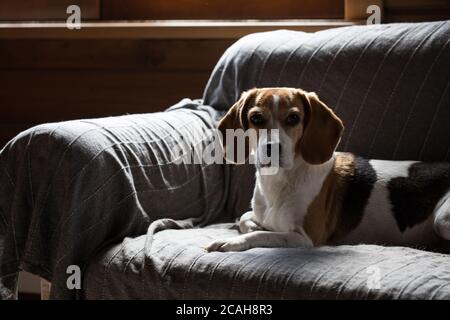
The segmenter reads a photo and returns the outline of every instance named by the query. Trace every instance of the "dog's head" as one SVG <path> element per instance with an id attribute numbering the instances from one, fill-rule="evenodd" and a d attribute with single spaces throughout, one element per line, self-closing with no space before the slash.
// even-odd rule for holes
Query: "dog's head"
<path id="1" fill-rule="evenodd" d="M 256 132 L 256 140 L 247 139 L 250 149 L 255 152 L 257 167 L 271 166 L 271 163 L 263 163 L 262 159 L 274 157 L 274 151 L 278 157 L 279 167 L 288 169 L 292 167 L 295 159 L 300 156 L 307 162 L 314 165 L 324 163 L 330 159 L 338 144 L 344 127 L 341 120 L 321 101 L 315 93 L 293 88 L 265 88 L 259 89 L 255 88 L 243 93 L 241 97 L 230 109 L 219 123 L 218 128 L 222 132 L 224 150 L 227 150 L 226 129 L 239 129 Z"/>

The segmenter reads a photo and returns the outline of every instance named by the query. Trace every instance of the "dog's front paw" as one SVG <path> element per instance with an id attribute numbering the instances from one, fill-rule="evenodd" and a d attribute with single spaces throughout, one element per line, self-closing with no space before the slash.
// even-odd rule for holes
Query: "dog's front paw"
<path id="1" fill-rule="evenodd" d="M 218 251 L 222 252 L 239 251 L 243 251 L 248 249 L 249 248 L 246 242 L 241 239 L 237 238 L 230 238 L 228 239 L 223 239 L 217 240 L 209 244 L 205 249 L 209 252 Z"/>
<path id="2" fill-rule="evenodd" d="M 301 247 L 308 248 L 313 248 L 314 246 L 314 244 L 312 240 L 308 237 L 309 238 L 305 238 L 304 242 L 302 243 Z"/>
<path id="3" fill-rule="evenodd" d="M 313 248 L 314 246 L 314 245 L 313 241 L 309 237 L 305 235 L 305 236 L 301 238 L 299 242 L 294 246 L 298 247 L 309 248 Z"/>

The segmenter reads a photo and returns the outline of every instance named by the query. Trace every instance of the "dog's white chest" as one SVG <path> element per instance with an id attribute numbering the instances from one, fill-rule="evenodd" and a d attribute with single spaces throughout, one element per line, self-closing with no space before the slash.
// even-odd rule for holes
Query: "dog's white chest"
<path id="1" fill-rule="evenodd" d="M 311 167 L 300 167 L 293 171 L 289 171 L 289 175 L 282 171 L 276 175 L 270 176 L 257 176 L 257 188 L 259 188 L 260 197 L 255 197 L 254 202 L 254 206 L 255 220 L 267 230 L 282 232 L 294 231 L 303 227 L 303 221 L 309 206 L 320 191 L 324 180 L 329 172 L 333 163 L 333 159 L 321 166 Z"/>
<path id="2" fill-rule="evenodd" d="M 286 205 L 291 193 L 288 191 L 290 187 L 285 179 L 280 174 L 275 176 L 259 176 L 257 179 L 258 194 L 262 196 L 255 199 L 254 211 L 257 222 L 267 230 L 285 232 L 291 231 L 295 229 L 295 207 L 290 207 Z"/>
<path id="3" fill-rule="evenodd" d="M 262 221 L 260 222 L 263 227 L 268 230 L 280 232 L 287 232 L 294 231 L 297 223 L 296 218 L 298 219 L 295 210 L 288 208 L 284 207 L 281 201 L 277 201 L 271 206 L 266 208 L 262 216 Z"/>

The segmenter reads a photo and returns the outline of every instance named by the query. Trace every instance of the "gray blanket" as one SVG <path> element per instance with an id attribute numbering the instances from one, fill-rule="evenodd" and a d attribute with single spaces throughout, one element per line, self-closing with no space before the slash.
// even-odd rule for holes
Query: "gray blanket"
<path id="1" fill-rule="evenodd" d="M 129 299 L 450 299 L 450 256 L 401 247 L 387 247 L 368 245 L 329 247 L 311 249 L 273 248 L 257 248 L 245 252 L 227 253 L 214 252 L 209 254 L 202 248 L 214 239 L 234 236 L 239 232 L 227 228 L 223 225 L 217 225 L 213 228 L 207 228 L 187 230 L 165 230 L 155 234 L 151 250 L 145 255 L 140 253 L 146 246 L 147 236 L 127 239 L 119 246 L 115 246 L 99 257 L 92 263 L 87 273 L 84 290 L 85 298 L 92 299 L 114 299 L 118 297 Z"/>
<path id="2" fill-rule="evenodd" d="M 72 273 L 67 273 L 69 267 L 74 265 L 82 268 L 82 276 L 89 262 L 105 247 L 122 242 L 124 238 L 145 235 L 150 223 L 161 218 L 187 219 L 192 218 L 191 224 L 204 225 L 220 220 L 229 221 L 248 208 L 248 200 L 252 192 L 251 188 L 242 191 L 237 188 L 236 178 L 242 178 L 252 184 L 253 175 L 252 168 L 215 164 L 175 164 L 179 156 L 208 143 L 209 139 L 205 133 L 213 127 L 217 112 L 209 106 L 202 106 L 200 102 L 185 99 L 166 112 L 160 113 L 74 121 L 41 125 L 30 129 L 18 135 L 0 151 L 0 294 L 2 298 L 13 298 L 16 290 L 17 272 L 21 269 L 34 273 L 52 282 L 51 298 L 68 299 L 76 298 L 80 290 L 70 290 L 65 282 Z M 175 146 L 181 153 L 174 153 Z"/>
<path id="3" fill-rule="evenodd" d="M 340 148 L 374 158 L 439 160 L 450 159 L 450 99 L 449 86 L 450 72 L 449 21 L 423 24 L 405 24 L 335 29 L 312 34 L 289 31 L 256 34 L 241 39 L 226 52 L 217 65 L 205 90 L 204 102 L 185 100 L 163 113 L 77 121 L 42 125 L 23 132 L 0 151 L 0 296 L 7 299 L 14 296 L 18 269 L 24 269 L 52 281 L 51 298 L 69 299 L 77 298 L 288 298 L 450 298 L 450 256 L 413 249 L 375 246 L 348 246 L 311 249 L 255 249 L 241 253 L 206 253 L 202 247 L 217 236 L 232 236 L 236 231 L 220 224 L 217 228 L 200 228 L 218 222 L 230 222 L 248 209 L 254 182 L 254 169 L 250 166 L 239 166 L 208 164 L 185 165 L 175 164 L 174 149 L 188 152 L 208 143 L 210 137 L 206 134 L 218 118 L 237 98 L 242 90 L 255 86 L 289 85 L 315 91 L 344 119 L 347 129 Z M 83 283 L 81 291 L 67 288 L 67 267 L 78 264 L 82 270 Z"/>

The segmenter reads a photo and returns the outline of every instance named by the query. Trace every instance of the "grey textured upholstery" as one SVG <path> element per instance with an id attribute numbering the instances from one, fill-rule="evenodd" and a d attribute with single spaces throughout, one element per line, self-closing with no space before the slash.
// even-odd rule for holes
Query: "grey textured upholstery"
<path id="1" fill-rule="evenodd" d="M 72 299 L 77 296 L 77 290 L 69 290 L 66 284 L 68 266 L 77 265 L 84 270 L 92 258 L 105 247 L 122 242 L 123 238 L 139 236 L 146 233 L 150 223 L 161 218 L 187 219 L 194 218 L 195 225 L 204 225 L 219 220 L 230 220 L 239 213 L 246 210 L 252 190 L 243 193 L 229 183 L 238 183 L 237 177 L 252 181 L 252 172 L 242 167 L 209 164 L 179 165 L 175 163 L 179 156 L 208 143 L 211 138 L 205 134 L 214 126 L 215 110 L 196 101 L 185 99 L 168 111 L 161 113 L 72 121 L 37 126 L 21 133 L 6 145 L 0 152 L 0 298 L 14 298 L 19 268 L 34 273 L 52 282 L 51 298 Z M 176 146 L 181 153 L 173 152 Z"/>
<path id="2" fill-rule="evenodd" d="M 401 24 L 342 28 L 310 34 L 285 30 L 250 35 L 241 39 L 227 50 L 214 69 L 204 95 L 204 103 L 224 112 L 238 99 L 242 91 L 254 87 L 279 86 L 292 86 L 314 91 L 342 117 L 347 127 L 340 148 L 368 157 L 388 159 L 448 160 L 450 147 L 450 94 L 449 90 L 450 70 L 450 21 L 418 24 Z M 168 298 L 202 299 L 254 298 L 277 299 L 318 298 L 337 299 L 346 298 L 413 299 L 450 299 L 450 256 L 407 248 L 359 245 L 355 246 L 326 247 L 315 249 L 257 249 L 236 253 L 207 253 L 201 248 L 215 238 L 235 235 L 237 231 L 219 227 L 215 229 L 167 230 L 152 235 L 153 245 L 146 256 L 138 254 L 149 235 L 131 240 L 109 249 L 91 265 L 86 280 L 86 297 L 110 299 L 117 297 L 161 299 Z M 368 283 L 371 269 L 379 270 L 381 288 L 371 288 Z M 251 181 L 242 178 L 240 183 L 230 185 L 240 190 L 252 188 Z M 138 267 L 151 264 L 152 271 Z"/>
<path id="3" fill-rule="evenodd" d="M 245 252 L 225 253 L 216 252 L 208 253 L 202 248 L 214 239 L 235 236 L 238 232 L 218 225 L 216 229 L 167 230 L 156 233 L 150 254 L 152 263 L 145 262 L 146 256 L 138 253 L 145 246 L 146 236 L 128 240 L 120 246 L 113 247 L 103 255 L 97 258 L 88 271 L 85 281 L 85 299 L 114 299 L 118 298 L 135 299 L 450 299 L 450 259 L 447 255 L 400 247 L 388 247 L 368 245 L 328 247 L 312 249 L 272 248 L 256 248 Z"/>

